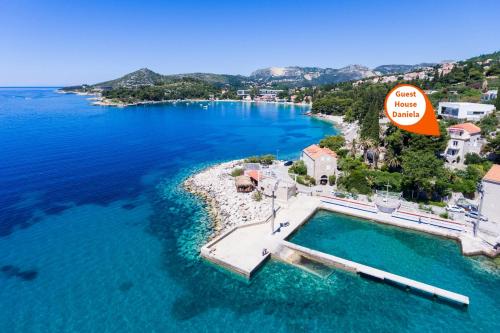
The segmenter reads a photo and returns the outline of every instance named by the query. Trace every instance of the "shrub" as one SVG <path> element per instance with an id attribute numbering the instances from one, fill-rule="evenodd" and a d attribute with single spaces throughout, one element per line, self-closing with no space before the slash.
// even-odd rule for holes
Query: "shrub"
<path id="1" fill-rule="evenodd" d="M 343 179 L 344 185 L 348 191 L 353 193 L 356 191 L 357 193 L 364 194 L 369 194 L 371 193 L 371 189 L 368 185 L 366 177 L 363 171 L 357 170 L 353 171 L 351 174 Z"/>
<path id="2" fill-rule="evenodd" d="M 335 185 L 336 180 L 336 176 L 335 175 L 331 175 L 328 177 L 329 185 L 331 186 Z"/>
<path id="3" fill-rule="evenodd" d="M 443 218 L 447 219 L 449 216 L 447 211 L 444 212 L 439 215 L 439 216 Z"/>
<path id="4" fill-rule="evenodd" d="M 465 159 L 464 162 L 466 165 L 471 164 L 481 164 L 484 160 L 483 158 L 476 153 L 468 153 L 465 155 Z"/>
<path id="5" fill-rule="evenodd" d="M 316 180 L 312 177 L 308 175 L 305 175 L 304 177 L 308 182 L 308 183 L 312 185 L 316 185 Z"/>
<path id="6" fill-rule="evenodd" d="M 429 201 L 429 205 L 431 205 L 439 207 L 446 207 L 446 203 L 442 201 Z"/>
<path id="7" fill-rule="evenodd" d="M 235 177 L 243 175 L 244 171 L 242 168 L 236 168 L 232 170 L 231 175 L 231 176 Z"/>
<path id="8" fill-rule="evenodd" d="M 319 143 L 320 148 L 321 147 L 326 147 L 336 152 L 340 149 L 345 145 L 345 140 L 343 136 L 338 135 L 336 136 L 327 136 L 322 139 Z"/>
<path id="9" fill-rule="evenodd" d="M 252 156 L 245 159 L 245 162 L 248 163 L 259 163 L 265 165 L 271 165 L 276 158 L 274 155 L 268 154 L 266 155 L 256 156 Z"/>
<path id="10" fill-rule="evenodd" d="M 262 195 L 260 191 L 255 191 L 253 195 L 252 196 L 253 199 L 258 202 L 262 200 Z"/>
<path id="11" fill-rule="evenodd" d="M 312 186 L 316 185 L 316 181 L 313 177 L 306 175 L 300 175 L 296 177 L 297 184 L 298 183 L 305 186 Z"/>
<path id="12" fill-rule="evenodd" d="M 300 161 L 296 161 L 289 169 L 289 173 L 293 173 L 299 175 L 306 175 L 307 173 L 307 168 L 305 164 L 302 160 L 298 160 Z"/>

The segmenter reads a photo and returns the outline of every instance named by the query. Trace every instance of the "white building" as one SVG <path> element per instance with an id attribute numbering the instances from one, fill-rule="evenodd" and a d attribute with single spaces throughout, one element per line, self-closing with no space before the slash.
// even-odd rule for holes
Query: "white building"
<path id="1" fill-rule="evenodd" d="M 249 96 L 250 94 L 250 90 L 246 90 L 240 89 L 242 90 L 237 90 L 237 96 L 244 97 Z"/>
<path id="2" fill-rule="evenodd" d="M 481 100 L 486 101 L 493 101 L 497 98 L 498 94 L 498 90 L 488 90 L 487 92 L 482 94 L 481 99 Z"/>
<path id="3" fill-rule="evenodd" d="M 315 179 L 318 184 L 326 185 L 328 181 L 328 177 L 332 175 L 337 175 L 337 154 L 328 148 L 322 148 L 314 144 L 304 149 L 301 154 L 301 159 L 305 164 L 307 168 L 307 174 Z"/>
<path id="4" fill-rule="evenodd" d="M 289 199 L 297 194 L 297 187 L 295 183 L 291 181 L 279 180 L 275 178 L 263 178 L 259 183 L 258 187 L 261 192 L 265 195 L 270 197 L 274 194 L 277 201 L 284 203 L 288 202 Z"/>
<path id="5" fill-rule="evenodd" d="M 488 218 L 488 222 L 480 222 L 480 226 L 479 229 L 488 233 L 493 236 L 500 236 L 500 165 L 496 164 L 492 166 L 492 167 L 482 179 L 482 187 L 483 195 L 480 214 Z"/>
<path id="6" fill-rule="evenodd" d="M 471 103 L 459 102 L 440 102 L 438 108 L 438 114 L 445 118 L 449 118 L 472 121 L 477 121 L 494 111 L 494 105 L 488 104 Z"/>
<path id="7" fill-rule="evenodd" d="M 464 123 L 451 126 L 447 129 L 450 136 L 444 155 L 447 163 L 454 164 L 463 164 L 466 153 L 474 153 L 479 154 L 483 144 L 480 133 L 481 133 L 481 129 L 477 126 L 471 123 Z"/>
<path id="8" fill-rule="evenodd" d="M 263 98 L 273 99 L 276 98 L 279 93 L 283 92 L 283 90 L 271 89 L 260 89 L 259 92 L 259 96 Z"/>

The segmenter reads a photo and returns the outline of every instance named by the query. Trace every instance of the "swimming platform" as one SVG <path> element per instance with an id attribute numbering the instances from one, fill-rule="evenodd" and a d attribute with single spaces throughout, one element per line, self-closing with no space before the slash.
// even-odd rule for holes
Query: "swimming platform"
<path id="1" fill-rule="evenodd" d="M 391 214 L 378 211 L 374 204 L 348 199 L 326 196 L 312 196 L 299 193 L 292 201 L 276 210 L 274 220 L 271 213 L 267 219 L 234 227 L 208 242 L 201 248 L 201 256 L 207 260 L 230 271 L 249 279 L 268 259 L 273 258 L 293 265 L 297 255 L 330 267 L 354 273 L 358 275 L 419 292 L 436 298 L 467 306 L 470 299 L 466 296 L 375 268 L 291 243 L 287 239 L 312 217 L 317 211 L 321 209 L 353 216 L 373 221 L 428 233 L 461 241 L 463 254 L 474 254 L 481 250 L 481 245 L 472 236 L 472 227 L 466 224 L 433 216 L 398 210 Z"/>

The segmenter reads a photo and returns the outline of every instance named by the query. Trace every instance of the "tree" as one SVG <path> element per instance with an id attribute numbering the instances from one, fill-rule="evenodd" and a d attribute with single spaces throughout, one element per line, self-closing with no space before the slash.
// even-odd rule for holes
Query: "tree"
<path id="1" fill-rule="evenodd" d="M 392 150 L 388 150 L 384 157 L 385 162 L 388 167 L 393 170 L 398 169 L 401 165 L 401 160 L 399 156 L 395 154 Z"/>
<path id="2" fill-rule="evenodd" d="M 371 103 L 368 111 L 362 122 L 360 134 L 361 138 L 370 139 L 377 143 L 379 142 L 379 133 L 380 129 L 379 122 L 379 112 L 377 108 L 375 103 Z"/>
<path id="3" fill-rule="evenodd" d="M 401 173 L 376 170 L 371 170 L 369 173 L 371 180 L 372 186 L 377 189 L 382 190 L 386 188 L 385 186 L 388 184 L 391 186 L 391 191 L 400 191 L 402 182 L 402 175 Z"/>
<path id="4" fill-rule="evenodd" d="M 497 116 L 494 112 L 482 118 L 479 123 L 479 127 L 481 128 L 481 134 L 485 136 L 492 132 L 496 131 L 497 127 L 498 127 L 499 123 Z"/>
<path id="5" fill-rule="evenodd" d="M 466 153 L 465 157 L 464 164 L 468 165 L 469 164 L 479 164 L 483 162 L 483 158 L 477 154 L 475 153 Z"/>
<path id="6" fill-rule="evenodd" d="M 495 102 L 494 104 L 497 111 L 500 111 L 500 96 L 499 98 L 497 94 L 497 99 L 496 97 Z"/>
<path id="7" fill-rule="evenodd" d="M 438 159 L 432 152 L 409 151 L 404 153 L 402 160 L 403 180 L 403 187 L 409 194 L 409 191 L 416 191 L 417 195 L 424 194 L 427 198 L 432 195 L 434 188 L 434 184 L 437 178 L 444 173 L 443 161 Z"/>
<path id="8" fill-rule="evenodd" d="M 498 135 L 492 138 L 489 138 L 488 143 L 483 147 L 483 151 L 492 155 L 493 155 L 494 159 L 495 159 L 496 163 L 500 163 L 500 135 Z"/>
<path id="9" fill-rule="evenodd" d="M 363 151 L 363 159 L 365 163 L 368 163 L 368 150 L 374 147 L 375 145 L 374 141 L 370 138 L 361 138 L 359 142 L 360 145 Z"/>
<path id="10" fill-rule="evenodd" d="M 298 161 L 296 161 L 289 169 L 289 173 L 291 173 L 299 175 L 306 175 L 307 173 L 307 168 L 304 162 L 305 161 L 300 160 Z"/>
<path id="11" fill-rule="evenodd" d="M 355 170 L 347 176 L 342 178 L 342 184 L 347 190 L 351 192 L 355 192 L 363 194 L 367 194 L 371 193 L 371 189 L 367 181 L 367 173 L 362 170 Z"/>
<path id="12" fill-rule="evenodd" d="M 336 136 L 327 136 L 320 141 L 319 143 L 320 147 L 326 147 L 336 152 L 340 150 L 344 145 L 345 144 L 345 140 L 343 136 L 338 135 Z"/>

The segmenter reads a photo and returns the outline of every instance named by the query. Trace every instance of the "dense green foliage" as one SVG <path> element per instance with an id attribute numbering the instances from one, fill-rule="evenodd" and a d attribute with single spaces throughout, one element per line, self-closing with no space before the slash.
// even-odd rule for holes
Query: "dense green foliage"
<path id="1" fill-rule="evenodd" d="M 486 160 L 476 153 L 467 153 L 465 156 L 464 164 L 468 165 L 471 164 L 480 164 L 484 162 Z"/>
<path id="2" fill-rule="evenodd" d="M 244 174 L 244 169 L 242 168 L 236 168 L 232 170 L 231 175 L 231 176 L 235 177 L 240 176 Z"/>
<path id="3" fill-rule="evenodd" d="M 496 163 L 500 163 L 500 135 L 496 135 L 495 137 L 489 138 L 489 140 L 485 147 L 484 146 L 484 151 L 493 155 L 495 162 Z"/>
<path id="4" fill-rule="evenodd" d="M 295 174 L 298 175 L 306 175 L 307 173 L 307 168 L 305 164 L 302 160 L 299 160 L 295 162 L 294 163 L 289 169 L 289 173 Z"/>
<path id="5" fill-rule="evenodd" d="M 252 156 L 245 159 L 244 161 L 247 163 L 259 163 L 265 165 L 271 165 L 276 158 L 274 155 L 268 154 L 266 155 L 256 156 Z"/>
<path id="6" fill-rule="evenodd" d="M 328 178 L 328 182 L 330 186 L 331 186 L 335 185 L 336 181 L 336 176 L 334 173 L 332 176 L 331 174 Z"/>
<path id="7" fill-rule="evenodd" d="M 321 147 L 325 147 L 330 149 L 333 151 L 338 152 L 345 144 L 345 140 L 343 136 L 337 135 L 335 136 L 327 136 L 321 140 L 320 139 L 319 146 Z"/>
<path id="8" fill-rule="evenodd" d="M 482 118 L 478 124 L 481 129 L 481 133 L 483 136 L 495 131 L 498 127 L 499 123 L 496 113 L 495 112 L 493 113 L 488 115 Z"/>
<path id="9" fill-rule="evenodd" d="M 149 86 L 145 86 L 134 88 L 124 88 L 122 87 L 110 90 L 105 90 L 102 94 L 105 98 L 119 101 L 125 103 L 134 103 L 148 101 L 155 101 L 191 99 L 207 99 L 216 94 L 220 91 L 212 85 L 196 79 L 183 79 L 168 83 Z"/>

